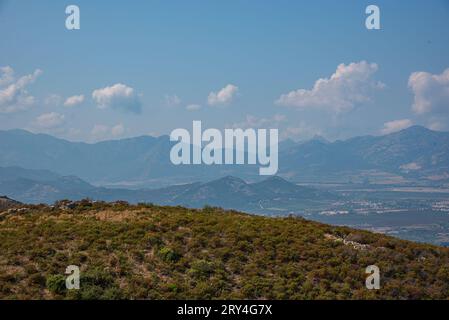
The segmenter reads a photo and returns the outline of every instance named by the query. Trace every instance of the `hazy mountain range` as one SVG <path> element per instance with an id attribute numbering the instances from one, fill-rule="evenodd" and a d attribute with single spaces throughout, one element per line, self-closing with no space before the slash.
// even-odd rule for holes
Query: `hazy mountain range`
<path id="1" fill-rule="evenodd" d="M 49 171 L 24 169 L 17 167 L 0 168 L 0 193 L 25 203 L 51 203 L 63 199 L 77 200 L 85 198 L 108 201 L 124 200 L 133 203 L 143 202 L 164 205 L 181 205 L 191 207 L 202 207 L 206 205 L 217 206 L 227 208 L 247 210 L 253 212 L 262 211 L 267 206 L 276 206 L 285 207 L 300 204 L 313 206 L 314 201 L 337 199 L 333 193 L 296 185 L 278 177 L 271 177 L 258 183 L 247 183 L 241 179 L 230 176 L 204 183 L 200 182 L 173 186 L 157 189 L 141 189 L 137 190 L 96 187 L 74 176 L 61 176 Z"/>
<path id="2" fill-rule="evenodd" d="M 250 181 L 262 180 L 258 175 L 258 166 L 242 165 L 217 165 L 213 166 L 199 165 L 187 165 L 175 166 L 170 162 L 169 153 L 174 143 L 170 141 L 168 136 L 155 137 L 145 136 L 120 140 L 106 141 L 92 144 L 68 141 L 43 134 L 35 134 L 22 130 L 0 131 L 0 166 L 5 167 L 16 166 L 29 169 L 42 170 L 50 170 L 64 176 L 76 176 L 95 185 L 111 185 L 156 188 L 181 183 L 204 182 L 230 175 L 237 176 Z M 306 142 L 282 141 L 279 147 L 279 175 L 293 182 L 310 181 L 337 181 L 344 182 L 363 177 L 362 172 L 370 172 L 374 177 L 380 173 L 395 176 L 399 181 L 402 179 L 438 182 L 449 180 L 449 133 L 432 131 L 423 127 L 415 126 L 398 132 L 382 136 L 361 136 L 342 141 L 330 142 L 318 137 Z"/>
<path id="3" fill-rule="evenodd" d="M 367 136 L 332 142 L 317 137 L 306 142 L 282 141 L 279 147 L 279 176 L 267 177 L 258 176 L 258 166 L 239 165 L 229 166 L 183 165 L 174 167 L 168 158 L 172 144 L 167 137 L 141 137 L 91 144 L 70 142 L 47 135 L 30 133 L 22 130 L 0 131 L 0 194 L 25 203 L 51 203 L 63 199 L 77 200 L 85 198 L 108 201 L 124 200 L 133 203 L 143 202 L 164 205 L 200 208 L 207 205 L 239 210 L 252 213 L 274 215 L 300 214 L 314 220 L 390 232 L 406 239 L 445 244 L 449 236 L 446 211 L 449 207 L 445 201 L 448 192 L 449 178 L 449 133 L 432 131 L 421 127 L 413 127 L 399 132 L 383 136 Z M 5 198 L 1 202 L 6 206 L 13 202 Z"/>

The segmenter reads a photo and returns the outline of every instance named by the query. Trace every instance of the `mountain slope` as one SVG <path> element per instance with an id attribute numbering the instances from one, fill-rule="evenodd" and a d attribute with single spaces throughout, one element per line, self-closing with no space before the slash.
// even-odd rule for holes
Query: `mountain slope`
<path id="1" fill-rule="evenodd" d="M 75 176 L 61 176 L 48 170 L 37 170 L 25 169 L 18 167 L 0 167 L 0 194 L 4 194 L 8 196 L 26 203 L 52 203 L 55 201 L 63 199 L 72 199 L 76 200 L 88 197 L 91 194 L 95 195 L 96 191 L 101 189 L 93 186 Z"/>
<path id="2" fill-rule="evenodd" d="M 203 210 L 191 210 L 179 207 L 133 206 L 82 201 L 73 205 L 72 209 L 29 206 L 27 211 L 8 215 L 0 223 L 0 299 L 215 299 L 449 299 L 449 249 L 429 245 L 417 244 L 363 231 L 325 225 L 296 218 L 269 218 L 207 208 Z M 65 273 L 67 265 L 79 265 L 81 272 L 80 290 L 65 291 Z M 374 264 L 380 268 L 381 290 L 365 289 L 366 267 Z"/>
<path id="3" fill-rule="evenodd" d="M 298 145 L 288 150 L 284 150 L 280 155 L 281 169 L 280 173 L 287 174 L 292 178 L 300 178 L 301 174 L 309 177 L 314 175 L 318 177 L 351 171 L 364 170 L 379 170 L 405 176 L 420 178 L 449 179 L 449 133 L 432 131 L 423 127 L 415 126 L 398 132 L 383 136 L 371 136 L 357 137 L 343 141 L 338 141 L 331 143 L 326 143 L 316 140 Z"/>
<path id="4" fill-rule="evenodd" d="M 209 205 L 242 210 L 248 210 L 252 212 L 257 212 L 256 208 L 260 210 L 262 201 L 266 206 L 281 202 L 283 207 L 289 206 L 290 203 L 301 203 L 304 205 L 311 202 L 319 200 L 333 200 L 338 197 L 334 194 L 312 188 L 298 186 L 279 177 L 271 177 L 256 183 L 247 183 L 241 179 L 229 176 L 223 178 L 191 187 L 186 191 L 181 193 L 172 202 L 164 203 L 169 205 L 179 204 L 191 207 L 201 207 L 205 205 Z"/>
<path id="5" fill-rule="evenodd" d="M 10 197 L 4 196 L 0 196 L 0 210 L 3 210 L 11 208 L 16 206 L 20 204 L 20 202 L 14 200 L 9 198 Z"/>
<path id="6" fill-rule="evenodd" d="M 18 166 L 30 169 L 51 170 L 62 175 L 75 175 L 86 181 L 97 184 L 114 184 L 118 183 L 149 187 L 155 184 L 162 186 L 199 181 L 206 181 L 230 175 L 254 179 L 258 177 L 258 166 L 241 165 L 235 166 L 224 165 L 220 166 L 192 165 L 174 166 L 169 159 L 170 150 L 174 143 L 169 141 L 169 136 L 154 137 L 146 136 L 91 144 L 70 142 L 41 134 L 34 134 L 21 130 L 0 131 L 0 166 Z M 313 180 L 318 181 L 325 181 L 334 175 L 340 175 L 346 182 L 351 174 L 364 170 L 374 170 L 393 174 L 412 179 L 425 179 L 429 181 L 449 180 L 449 133 L 432 131 L 419 126 L 415 126 L 398 132 L 383 136 L 365 136 L 332 143 L 317 137 L 307 142 L 298 143 L 288 140 L 281 142 L 279 156 L 279 174 L 295 181 Z"/>
<path id="7" fill-rule="evenodd" d="M 50 170 L 62 175 L 68 176 L 72 175 L 77 176 L 84 180 L 98 184 L 120 182 L 131 182 L 135 184 L 147 181 L 155 181 L 159 184 L 171 185 L 180 182 L 190 182 L 200 179 L 209 180 L 214 177 L 226 175 L 225 172 L 229 170 L 229 166 L 177 166 L 172 164 L 170 160 L 170 150 L 175 143 L 170 141 L 168 136 L 155 137 L 145 136 L 119 140 L 106 141 L 92 144 L 71 142 L 43 134 L 35 134 L 22 130 L 12 130 L 8 131 L 0 131 L 0 167 L 17 166 L 29 169 Z M 245 172 L 245 166 L 237 166 L 238 172 Z M 249 170 L 257 173 L 257 168 L 253 167 Z"/>
<path id="8" fill-rule="evenodd" d="M 88 198 L 96 200 L 112 201 L 123 200 L 133 203 L 144 202 L 165 205 L 182 205 L 190 207 L 202 207 L 206 205 L 219 206 L 224 208 L 246 210 L 253 212 L 259 212 L 261 202 L 272 205 L 276 203 L 280 206 L 287 206 L 292 203 L 306 205 L 311 202 L 321 200 L 332 200 L 338 198 L 335 194 L 306 187 L 298 186 L 279 177 L 272 177 L 257 183 L 247 183 L 241 179 L 230 176 L 204 183 L 195 183 L 179 185 L 156 189 L 142 189 L 136 190 L 96 187 L 75 176 L 61 176 L 48 171 L 25 170 L 17 167 L 7 168 L 0 168 L 0 193 L 27 203 L 45 203 L 50 204 L 61 199 L 77 200 Z"/>

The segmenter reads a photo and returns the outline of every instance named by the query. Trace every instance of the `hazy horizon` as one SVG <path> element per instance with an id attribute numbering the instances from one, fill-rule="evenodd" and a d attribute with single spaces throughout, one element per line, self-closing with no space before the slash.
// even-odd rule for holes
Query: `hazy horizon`
<path id="1" fill-rule="evenodd" d="M 165 137 L 169 138 L 170 133 L 164 133 L 159 135 L 145 134 L 123 137 L 115 137 L 106 138 L 96 141 L 75 140 L 68 137 L 60 136 L 56 133 L 50 133 L 35 131 L 29 129 L 19 128 L 11 128 L 13 129 L 0 130 L 0 132 L 16 131 L 15 130 L 27 132 L 36 135 L 45 135 L 62 140 L 75 143 L 79 143 L 94 144 L 103 142 L 114 141 L 126 140 L 144 137 L 148 137 L 157 139 L 160 138 Z M 367 134 L 359 135 L 349 136 L 345 138 L 332 140 L 325 137 L 319 134 L 317 134 L 311 137 L 303 139 L 292 137 L 285 137 L 280 139 L 279 142 L 280 143 L 288 141 L 292 141 L 296 143 L 311 141 L 317 139 L 325 139 L 327 142 L 332 143 L 339 141 L 344 141 L 349 140 L 353 138 L 369 136 L 370 137 L 379 137 L 388 135 L 403 131 L 414 127 L 417 128 L 423 128 L 434 132 L 449 133 L 449 130 L 439 130 L 419 125 L 413 125 L 411 126 L 394 132 L 388 133 Z"/>

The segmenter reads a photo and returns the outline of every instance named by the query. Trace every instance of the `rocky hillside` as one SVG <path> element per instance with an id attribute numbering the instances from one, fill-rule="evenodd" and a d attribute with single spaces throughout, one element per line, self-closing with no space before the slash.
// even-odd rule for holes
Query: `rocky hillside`
<path id="1" fill-rule="evenodd" d="M 381 235 L 342 227 L 334 227 L 296 218 L 267 218 L 207 207 L 201 210 L 145 205 L 131 206 L 122 202 L 111 203 L 91 202 L 86 200 L 74 203 L 64 201 L 53 206 L 26 206 L 3 213 L 0 222 L 0 299 L 53 299 L 58 298 L 81 299 L 204 299 L 219 298 L 274 299 L 449 299 L 449 249 L 399 240 Z M 68 265 L 80 266 L 81 273 L 81 289 L 66 291 L 64 273 Z M 381 273 L 381 290 L 368 290 L 365 286 L 365 268 L 370 265 L 378 265 Z"/>
<path id="2" fill-rule="evenodd" d="M 0 211 L 3 210 L 11 208 L 16 206 L 20 204 L 20 202 L 14 200 L 9 198 L 6 196 L 0 196 Z"/>

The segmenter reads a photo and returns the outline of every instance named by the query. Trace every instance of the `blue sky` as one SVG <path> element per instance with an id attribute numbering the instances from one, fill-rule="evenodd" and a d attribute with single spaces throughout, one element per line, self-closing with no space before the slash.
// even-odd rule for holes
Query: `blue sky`
<path id="1" fill-rule="evenodd" d="M 72 140 L 93 141 L 149 134 L 154 135 L 167 134 L 175 128 L 191 128 L 193 120 L 202 120 L 204 127 L 226 128 L 233 127 L 277 127 L 282 138 L 307 139 L 318 133 L 332 140 L 358 135 L 387 133 L 417 123 L 439 130 L 449 130 L 449 71 L 444 73 L 449 67 L 449 0 L 415 1 L 238 1 L 70 1 L 0 1 L 0 129 L 24 128 L 36 132 L 43 132 Z M 79 5 L 81 13 L 81 29 L 68 31 L 65 27 L 65 7 L 71 4 Z M 365 8 L 370 4 L 378 5 L 381 11 L 381 30 L 366 30 L 365 25 Z"/>

